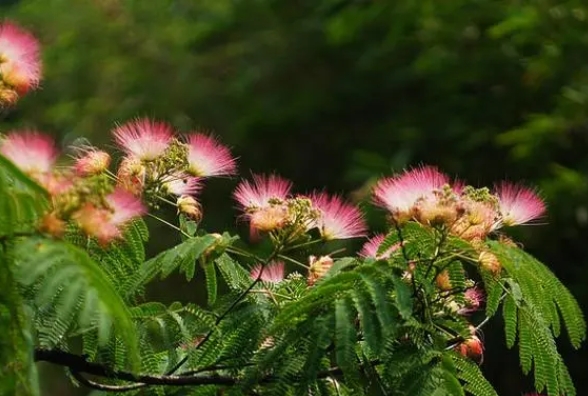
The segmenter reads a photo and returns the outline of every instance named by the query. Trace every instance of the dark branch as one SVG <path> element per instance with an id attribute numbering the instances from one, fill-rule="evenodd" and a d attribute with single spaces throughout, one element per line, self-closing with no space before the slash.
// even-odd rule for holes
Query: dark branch
<path id="1" fill-rule="evenodd" d="M 116 370 L 111 369 L 101 364 L 87 361 L 85 357 L 58 350 L 53 350 L 37 349 L 35 352 L 35 361 L 44 361 L 70 368 L 75 373 L 84 373 L 106 378 L 122 380 L 137 384 L 154 385 L 171 385 L 175 386 L 188 385 L 233 385 L 238 381 L 232 377 L 214 374 L 208 375 L 181 376 L 175 375 L 164 375 L 160 376 L 136 374 L 124 371 Z"/>
<path id="2" fill-rule="evenodd" d="M 101 364 L 87 361 L 86 357 L 59 350 L 35 349 L 35 361 L 43 361 L 63 366 L 70 369 L 74 378 L 87 387 L 108 392 L 124 392 L 148 386 L 160 385 L 175 386 L 219 385 L 230 386 L 236 385 L 239 381 L 236 377 L 214 374 L 205 375 L 201 374 L 185 373 L 181 375 L 146 375 L 111 369 Z M 104 384 L 85 378 L 82 373 L 113 380 L 120 380 L 129 382 L 132 384 L 120 385 Z M 337 366 L 317 373 L 317 378 L 336 377 L 342 375 L 342 370 Z M 280 379 L 269 375 L 259 379 L 259 383 L 271 383 Z M 381 364 L 379 360 L 364 363 L 373 366 Z M 218 369 L 224 369 L 220 365 Z"/>

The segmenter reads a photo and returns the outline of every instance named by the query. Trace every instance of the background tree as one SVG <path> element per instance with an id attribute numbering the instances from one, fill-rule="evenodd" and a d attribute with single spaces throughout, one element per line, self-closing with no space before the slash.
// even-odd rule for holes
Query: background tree
<path id="1" fill-rule="evenodd" d="M 213 129 L 243 157 L 242 169 L 277 170 L 304 188 L 328 186 L 335 191 L 355 191 L 358 201 L 366 197 L 363 181 L 419 161 L 433 163 L 474 183 L 483 184 L 506 177 L 539 184 L 549 206 L 547 225 L 524 230 L 520 238 L 531 252 L 549 264 L 586 307 L 588 299 L 585 289 L 587 221 L 586 98 L 586 6 L 580 1 L 495 2 L 371 1 L 198 1 L 118 1 L 16 0 L 5 6 L 6 15 L 24 24 L 40 37 L 44 47 L 45 78 L 41 90 L 26 98 L 17 110 L 5 114 L 2 129 L 31 126 L 56 133 L 64 144 L 84 135 L 101 144 L 115 121 L 143 115 L 165 118 L 184 129 L 199 128 Z M 504 370 L 503 358 L 513 355 L 503 350 L 487 350 L 484 368 L 503 395 L 524 389 L 511 358 L 511 370 Z M 207 190 L 203 199 L 207 229 L 233 224 L 233 213 L 216 209 L 228 206 L 230 186 L 220 183 Z M 584 353 L 570 356 L 570 371 L 580 391 L 588 387 L 583 376 Z M 192 286 L 182 289 L 178 281 L 178 294 L 190 300 L 198 295 Z M 161 247 L 173 242 L 160 237 Z"/>

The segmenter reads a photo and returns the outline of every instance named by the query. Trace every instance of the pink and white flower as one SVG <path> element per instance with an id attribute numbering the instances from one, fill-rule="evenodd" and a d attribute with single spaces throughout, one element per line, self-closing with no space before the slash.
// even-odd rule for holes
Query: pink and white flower
<path id="1" fill-rule="evenodd" d="M 47 173 L 51 171 L 58 157 L 58 152 L 55 146 L 53 139 L 47 135 L 43 135 L 33 131 L 15 131 L 8 134 L 0 143 L 0 153 L 15 164 L 22 171 L 30 175 L 37 175 Z"/>
<path id="2" fill-rule="evenodd" d="M 317 193 L 312 195 L 310 199 L 314 207 L 319 211 L 320 215 L 316 222 L 316 224 L 322 237 L 327 240 L 354 238 L 364 236 L 367 228 L 359 209 L 353 205 L 346 203 L 338 196 L 330 196 L 325 193 Z"/>
<path id="3" fill-rule="evenodd" d="M 116 188 L 113 192 L 106 197 L 106 201 L 112 211 L 112 215 L 110 219 L 110 222 L 117 226 L 123 225 L 125 223 L 134 218 L 142 216 L 146 213 L 147 209 L 139 199 L 129 192 L 121 188 Z"/>
<path id="4" fill-rule="evenodd" d="M 236 161 L 232 156 L 228 148 L 219 143 L 217 139 L 211 136 L 202 134 L 193 134 L 188 137 L 188 172 L 195 176 L 205 177 L 233 175 L 236 173 Z"/>
<path id="5" fill-rule="evenodd" d="M 404 218 L 409 215 L 417 200 L 424 198 L 431 197 L 435 191 L 440 189 L 450 182 L 449 177 L 439 171 L 436 167 L 428 166 L 424 166 L 413 169 L 396 176 L 383 179 L 378 182 L 374 190 L 374 201 L 377 205 L 385 208 L 392 212 L 393 215 L 399 218 Z"/>
<path id="6" fill-rule="evenodd" d="M 92 147 L 81 149 L 80 154 L 76 159 L 73 168 L 75 173 L 80 176 L 89 176 L 99 174 L 105 171 L 109 167 L 111 159 L 110 155 L 106 152 Z"/>
<path id="7" fill-rule="evenodd" d="M 85 203 L 81 208 L 74 213 L 73 218 L 83 232 L 90 236 L 95 237 L 100 243 L 104 245 L 113 240 L 122 237 L 122 230 L 125 224 L 134 218 L 142 216 L 146 211 L 146 209 L 140 200 L 124 189 L 118 188 L 106 197 L 108 208 L 99 207 L 89 202 Z"/>
<path id="8" fill-rule="evenodd" d="M 461 315 L 468 315 L 479 310 L 481 306 L 485 299 L 485 295 L 478 287 L 473 287 L 466 290 L 464 294 L 465 306 L 459 309 L 458 312 Z"/>
<path id="9" fill-rule="evenodd" d="M 5 22 L 0 27 L 0 75 L 3 82 L 14 89 L 17 95 L 23 95 L 31 89 L 38 85 L 41 77 L 41 63 L 39 53 L 39 44 L 36 38 L 29 32 L 14 24 L 9 22 Z"/>
<path id="10" fill-rule="evenodd" d="M 532 189 L 511 183 L 507 182 L 503 182 L 495 187 L 495 195 L 498 197 L 499 207 L 501 215 L 501 223 L 506 226 L 513 226 L 527 223 L 538 218 L 543 215 L 546 209 L 544 202 Z"/>
<path id="11" fill-rule="evenodd" d="M 183 173 L 173 173 L 175 174 L 168 175 L 163 178 L 162 184 L 163 190 L 170 194 L 178 196 L 191 195 L 195 195 L 200 192 L 202 188 L 201 179 L 197 177 L 193 177 Z"/>
<path id="12" fill-rule="evenodd" d="M 269 206 L 274 201 L 283 201 L 287 199 L 292 186 L 291 182 L 276 175 L 253 175 L 253 183 L 245 180 L 238 185 L 233 195 L 243 211 L 251 211 Z"/>
<path id="13" fill-rule="evenodd" d="M 151 120 L 147 118 L 143 118 L 128 122 L 115 128 L 113 132 L 116 143 L 129 155 L 144 161 L 151 161 L 162 155 L 168 147 L 173 136 L 173 130 L 171 126 L 163 122 Z"/>
<path id="14" fill-rule="evenodd" d="M 251 269 L 250 274 L 250 278 L 254 280 L 260 279 L 262 281 L 272 283 L 278 283 L 282 281 L 285 277 L 285 266 L 284 262 L 280 261 L 273 261 L 264 267 L 260 264 L 258 264 Z"/>
<path id="15" fill-rule="evenodd" d="M 377 253 L 380 247 L 386 236 L 383 234 L 377 234 L 368 240 L 363 246 L 360 252 L 359 251 L 359 255 L 365 258 L 372 258 L 380 260 L 384 259 L 388 259 L 392 254 L 392 253 L 400 248 L 400 243 L 396 243 L 382 253 L 378 255 Z"/>

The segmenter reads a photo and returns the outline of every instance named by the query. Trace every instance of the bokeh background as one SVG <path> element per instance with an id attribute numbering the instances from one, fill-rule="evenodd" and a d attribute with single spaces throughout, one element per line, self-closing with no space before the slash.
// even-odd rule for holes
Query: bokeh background
<path id="1" fill-rule="evenodd" d="M 0 0 L 0 15 L 12 19 L 34 32 L 42 41 L 45 70 L 41 89 L 23 100 L 18 107 L 2 114 L 0 129 L 35 128 L 55 134 L 64 147 L 83 138 L 111 148 L 110 131 L 114 124 L 142 115 L 167 120 L 180 130 L 212 130 L 239 155 L 241 175 L 271 170 L 293 180 L 300 191 L 316 188 L 341 193 L 363 204 L 374 230 L 384 228 L 381 214 L 369 208 L 369 186 L 378 177 L 420 163 L 433 164 L 478 186 L 503 179 L 522 180 L 539 188 L 550 209 L 543 223 L 517 230 L 516 237 L 562 279 L 586 310 L 588 301 L 588 4 L 583 0 L 39 0 Z M 516 395 L 532 390 L 531 380 L 521 375 L 516 351 L 506 351 L 499 318 L 485 329 L 486 350 L 483 369 L 501 395 Z M 211 231 L 236 227 L 236 212 L 229 196 L 238 180 L 212 180 L 202 197 L 205 213 L 204 227 Z M 200 285 L 173 277 L 149 290 L 152 296 L 167 301 L 195 301 L 203 294 Z M 573 352 L 564 334 L 560 343 L 580 395 L 588 395 L 588 348 Z M 44 395 L 84 395 L 88 391 L 72 387 L 61 370 L 42 366 Z M 177 235 L 153 224 L 151 248 L 154 252 L 177 241 Z"/>

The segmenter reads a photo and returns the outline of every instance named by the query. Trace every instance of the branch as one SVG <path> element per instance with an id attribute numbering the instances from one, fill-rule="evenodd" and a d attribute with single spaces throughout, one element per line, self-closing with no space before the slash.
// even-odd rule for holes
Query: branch
<path id="1" fill-rule="evenodd" d="M 111 369 L 102 364 L 88 361 L 86 357 L 59 350 L 36 349 L 34 355 L 35 361 L 43 361 L 66 367 L 70 369 L 74 378 L 87 387 L 108 392 L 123 392 L 137 389 L 148 386 L 162 385 L 171 386 L 181 386 L 216 385 L 233 386 L 238 384 L 238 378 L 230 376 L 214 374 L 205 375 L 190 373 L 184 373 L 180 375 L 152 375 L 136 374 L 124 371 Z M 112 380 L 122 380 L 132 383 L 125 385 L 115 385 L 105 384 L 90 380 L 84 377 L 82 373 L 88 374 Z M 316 373 L 319 379 L 343 375 L 341 367 L 333 367 Z M 271 375 L 260 378 L 259 383 L 269 383 L 281 380 Z M 377 359 L 360 365 L 360 367 L 368 365 L 373 366 L 380 365 L 381 361 Z M 216 368 L 212 367 L 209 369 L 224 369 L 220 366 Z"/>
<path id="2" fill-rule="evenodd" d="M 105 378 L 122 380 L 134 383 L 133 389 L 147 385 L 171 385 L 175 386 L 188 385 L 234 385 L 238 382 L 236 378 L 214 374 L 212 375 L 198 375 L 190 376 L 168 375 L 157 376 L 153 375 L 134 374 L 129 372 L 111 369 L 101 364 L 87 361 L 86 357 L 59 350 L 36 349 L 34 357 L 36 361 L 44 361 L 70 368 L 73 373 L 85 373 Z M 118 387 L 112 390 L 121 391 Z M 124 390 L 130 390 L 126 385 Z M 82 380 L 81 382 L 85 383 L 90 382 Z"/>

